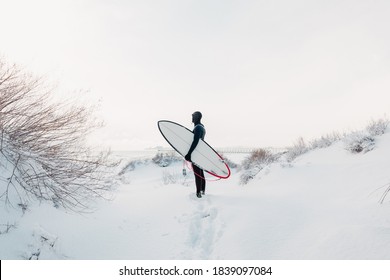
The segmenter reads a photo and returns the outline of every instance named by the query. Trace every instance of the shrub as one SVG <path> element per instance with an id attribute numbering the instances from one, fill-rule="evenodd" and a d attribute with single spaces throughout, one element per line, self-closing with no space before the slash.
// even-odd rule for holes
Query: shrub
<path id="1" fill-rule="evenodd" d="M 250 155 L 250 156 L 245 159 L 242 163 L 242 168 L 245 169 L 249 169 L 253 167 L 253 166 L 264 165 L 271 163 L 275 161 L 275 155 L 268 151 L 264 149 L 255 149 Z"/>
<path id="2" fill-rule="evenodd" d="M 161 167 L 166 167 L 170 165 L 175 162 L 181 161 L 183 158 L 178 156 L 173 152 L 169 153 L 157 153 L 152 159 L 153 163 L 154 163 Z"/>
<path id="3" fill-rule="evenodd" d="M 292 147 L 287 148 L 287 151 L 285 156 L 287 161 L 287 162 L 291 162 L 296 158 L 301 155 L 309 151 L 309 148 L 302 137 L 300 137 Z"/>
<path id="4" fill-rule="evenodd" d="M 374 148 L 375 144 L 375 140 L 372 136 L 365 132 L 353 132 L 345 137 L 343 140 L 345 147 L 345 149 L 353 153 L 361 153 L 361 152 L 365 153 L 372 150 Z"/>
<path id="5" fill-rule="evenodd" d="M 389 124 L 389 120 L 385 118 L 380 119 L 375 121 L 373 120 L 367 125 L 366 129 L 370 136 L 379 136 L 384 134 Z"/>
<path id="6" fill-rule="evenodd" d="M 369 123 L 364 131 L 353 132 L 344 138 L 345 149 L 353 153 L 365 153 L 374 149 L 375 145 L 375 137 L 382 135 L 386 132 L 389 123 L 389 119 L 383 118 L 375 121 L 373 120 Z"/>
<path id="7" fill-rule="evenodd" d="M 341 140 L 342 136 L 338 133 L 337 132 L 333 132 L 333 133 L 325 135 L 318 139 L 316 139 L 310 142 L 310 150 L 320 148 L 325 148 L 330 146 L 337 141 Z"/>
<path id="8" fill-rule="evenodd" d="M 41 79 L 23 71 L 15 65 L 8 65 L 0 59 L 0 161 L 1 165 L 0 180 L 4 182 L 5 189 L 0 190 L 0 198 L 6 203 L 10 203 L 16 196 L 22 205 L 31 198 L 42 200 L 52 201 L 55 205 L 75 210 L 89 209 L 88 203 L 95 197 L 104 197 L 113 187 L 114 178 L 109 168 L 116 165 L 109 161 L 109 152 L 95 153 L 85 145 L 85 137 L 100 125 L 92 115 L 93 109 L 67 102 L 59 103 L 51 102 L 52 90 L 48 90 Z"/>
<path id="9" fill-rule="evenodd" d="M 137 166 L 140 166 L 148 164 L 150 161 L 150 159 L 141 160 L 143 159 L 140 159 L 136 160 L 132 160 L 127 163 L 121 170 L 118 174 L 120 176 L 125 174 L 126 173 L 131 172 L 135 170 Z"/>
<path id="10" fill-rule="evenodd" d="M 272 163 L 277 160 L 278 156 L 275 155 L 269 151 L 268 151 L 264 149 L 257 149 L 252 152 L 249 157 L 246 158 L 242 163 L 242 167 L 244 170 L 240 176 L 240 180 L 241 184 L 246 184 L 252 179 L 266 166 Z"/>

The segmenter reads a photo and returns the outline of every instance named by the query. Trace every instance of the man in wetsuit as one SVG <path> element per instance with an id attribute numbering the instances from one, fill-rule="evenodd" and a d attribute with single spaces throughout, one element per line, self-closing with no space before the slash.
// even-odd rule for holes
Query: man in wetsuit
<path id="1" fill-rule="evenodd" d="M 186 160 L 191 162 L 191 155 L 192 153 L 195 149 L 200 139 L 204 140 L 204 139 L 206 132 L 204 127 L 201 123 L 202 114 L 198 111 L 197 111 L 192 114 L 192 121 L 194 124 L 194 131 L 193 129 L 194 136 L 192 144 L 186 156 L 185 157 Z M 192 164 L 192 165 L 195 177 L 196 189 L 196 194 L 198 198 L 201 198 L 205 193 L 206 182 L 204 176 L 204 171 L 193 163 Z"/>

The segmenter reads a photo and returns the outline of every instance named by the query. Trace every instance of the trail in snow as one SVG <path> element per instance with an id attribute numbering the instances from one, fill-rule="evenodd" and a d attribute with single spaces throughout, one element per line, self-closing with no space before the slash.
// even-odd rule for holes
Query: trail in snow
<path id="1" fill-rule="evenodd" d="M 223 234 L 224 228 L 224 224 L 219 216 L 217 207 L 213 206 L 211 195 L 205 195 L 200 199 L 191 194 L 190 199 L 191 203 L 195 205 L 193 212 L 182 216 L 179 220 L 179 223 L 183 223 L 188 229 L 188 235 L 186 243 L 187 247 L 181 255 L 181 258 L 186 259 L 210 259 L 213 253 L 215 245 Z"/>

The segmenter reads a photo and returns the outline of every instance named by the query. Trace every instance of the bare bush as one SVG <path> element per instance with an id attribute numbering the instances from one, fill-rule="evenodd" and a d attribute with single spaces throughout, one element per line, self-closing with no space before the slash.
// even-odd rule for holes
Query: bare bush
<path id="1" fill-rule="evenodd" d="M 27 199 L 34 198 L 51 201 L 56 205 L 77 210 L 88 209 L 88 202 L 96 196 L 101 197 L 113 188 L 113 178 L 109 169 L 115 165 L 109 162 L 107 152 L 96 154 L 85 146 L 85 136 L 101 125 L 92 116 L 93 109 L 66 102 L 60 103 L 52 102 L 50 98 L 52 91 L 46 89 L 41 79 L 23 71 L 15 65 L 9 65 L 0 60 L 0 160 L 3 164 L 0 179 L 6 182 L 5 189 L 0 190 L 0 198 L 7 203 L 12 202 L 11 189 L 22 202 L 25 198 L 23 193 L 27 195 Z"/>
<path id="2" fill-rule="evenodd" d="M 375 140 L 372 136 L 365 132 L 353 132 L 345 137 L 343 140 L 346 151 L 347 150 L 353 153 L 365 153 L 374 149 L 375 145 Z"/>
<path id="3" fill-rule="evenodd" d="M 258 149 L 254 151 L 247 158 L 243 160 L 242 164 L 242 168 L 244 169 L 240 177 L 240 183 L 242 184 L 246 184 L 251 180 L 266 166 L 274 162 L 278 159 L 278 156 L 265 149 Z"/>
<path id="4" fill-rule="evenodd" d="M 345 136 L 343 140 L 345 147 L 345 149 L 353 153 L 365 153 L 370 151 L 375 148 L 375 137 L 378 136 L 383 135 L 386 131 L 389 124 L 389 120 L 385 118 L 383 118 L 376 120 L 372 120 L 367 126 L 365 130 L 361 131 L 356 131 L 349 134 Z"/>
<path id="5" fill-rule="evenodd" d="M 145 165 L 149 163 L 151 161 L 148 159 L 135 159 L 137 160 L 132 160 L 127 163 L 121 170 L 118 174 L 120 176 L 133 171 L 139 166 Z"/>
<path id="6" fill-rule="evenodd" d="M 367 125 L 366 129 L 368 133 L 372 136 L 379 136 L 384 134 L 389 124 L 389 120 L 386 118 L 382 118 L 377 120 L 373 120 Z"/>
<path id="7" fill-rule="evenodd" d="M 288 162 L 292 162 L 294 159 L 310 150 L 309 149 L 309 148 L 302 137 L 301 138 L 300 136 L 293 146 L 288 148 L 287 151 L 286 155 L 286 159 Z"/>
<path id="8" fill-rule="evenodd" d="M 247 158 L 243 160 L 242 164 L 242 168 L 244 169 L 248 169 L 256 165 L 268 164 L 274 162 L 275 160 L 275 155 L 269 151 L 264 149 L 257 149 L 252 152 Z"/>
<path id="9" fill-rule="evenodd" d="M 152 159 L 153 163 L 154 163 L 161 167 L 166 167 L 170 165 L 175 162 L 177 162 L 183 160 L 183 158 L 178 156 L 173 152 L 169 153 L 157 153 Z"/>
<path id="10" fill-rule="evenodd" d="M 316 139 L 310 142 L 310 147 L 309 149 L 311 150 L 319 148 L 325 148 L 330 146 L 337 141 L 341 140 L 342 138 L 342 136 L 337 132 L 332 132 L 334 133 L 327 134 L 318 139 Z"/>

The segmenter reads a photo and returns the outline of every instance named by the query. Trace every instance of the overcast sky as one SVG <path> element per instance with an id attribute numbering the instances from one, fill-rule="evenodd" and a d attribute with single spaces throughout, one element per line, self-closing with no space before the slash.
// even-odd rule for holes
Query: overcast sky
<path id="1" fill-rule="evenodd" d="M 191 114 L 196 110 L 202 111 L 207 132 L 206 141 L 215 147 L 236 146 L 284 146 L 293 144 L 299 137 L 310 140 L 328 133 L 362 128 L 372 119 L 388 116 L 390 104 L 390 1 L 363 0 L 297 0 L 235 0 L 136 0 L 0 0 L 0 54 L 11 62 L 15 62 L 38 75 L 45 75 L 47 79 L 58 83 L 59 94 L 88 91 L 82 98 L 92 104 L 100 102 L 99 116 L 106 122 L 105 128 L 95 135 L 95 142 L 117 149 L 134 149 L 166 144 L 156 127 L 159 119 L 173 120 L 191 128 Z"/>

